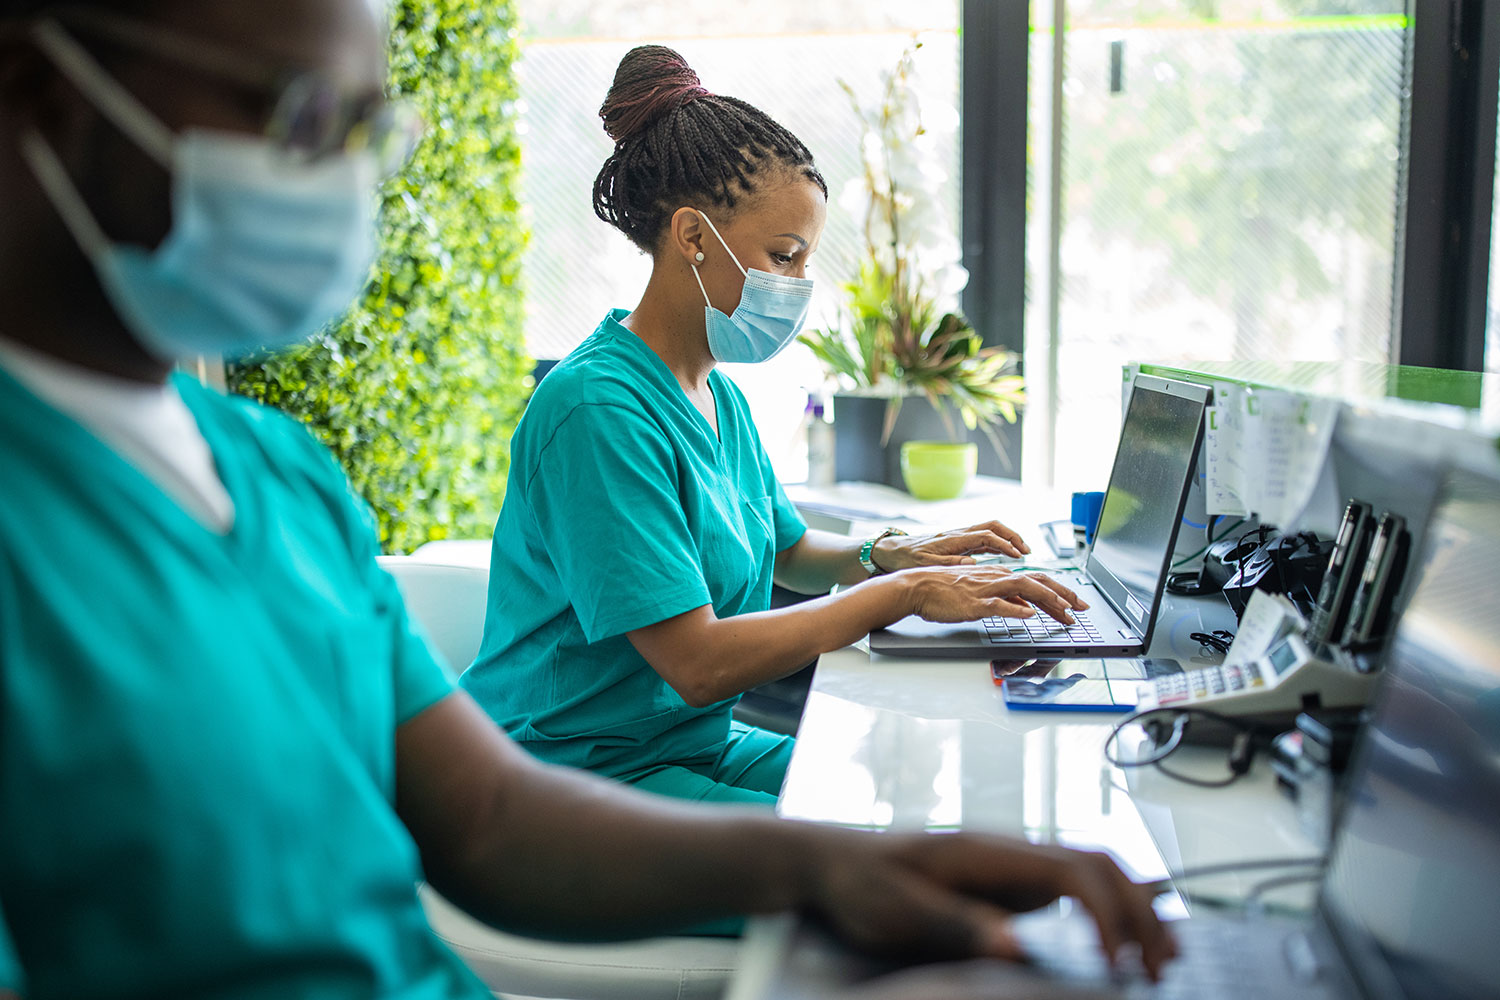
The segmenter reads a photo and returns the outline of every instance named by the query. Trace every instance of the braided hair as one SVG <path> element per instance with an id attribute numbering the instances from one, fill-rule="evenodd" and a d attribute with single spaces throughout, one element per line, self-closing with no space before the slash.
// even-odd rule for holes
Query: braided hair
<path id="1" fill-rule="evenodd" d="M 593 194 L 594 212 L 647 253 L 652 253 L 671 214 L 685 203 L 706 202 L 733 210 L 739 198 L 754 192 L 761 172 L 790 171 L 812 181 L 827 197 L 827 186 L 806 146 L 792 133 L 743 100 L 709 93 L 679 53 L 663 45 L 640 45 L 622 58 L 599 114 L 615 146 L 596 177 Z"/>

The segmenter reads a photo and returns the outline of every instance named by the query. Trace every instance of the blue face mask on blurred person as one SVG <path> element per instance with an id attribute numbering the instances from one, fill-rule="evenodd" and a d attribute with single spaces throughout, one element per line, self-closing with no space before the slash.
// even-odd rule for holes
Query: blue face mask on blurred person
<path id="1" fill-rule="evenodd" d="M 375 193 L 378 169 L 373 155 L 340 153 L 308 162 L 260 136 L 192 129 L 176 136 L 117 83 L 54 23 L 35 33 L 39 46 L 115 125 L 172 174 L 172 226 L 156 250 L 109 241 L 50 145 L 37 131 L 22 137 L 22 150 L 52 204 L 95 267 L 106 295 L 142 346 L 165 361 L 200 354 L 234 358 L 303 341 L 346 308 L 366 282 L 375 249 Z"/>
<path id="2" fill-rule="evenodd" d="M 708 218 L 699 211 L 700 217 L 724 247 L 737 268 L 746 276 L 738 307 L 730 317 L 714 307 L 709 300 L 696 264 L 693 270 L 707 304 L 705 310 L 708 343 L 712 356 L 721 363 L 757 363 L 771 359 L 794 339 L 801 330 L 810 306 L 814 282 L 810 279 L 778 275 L 756 269 L 745 270 Z"/>

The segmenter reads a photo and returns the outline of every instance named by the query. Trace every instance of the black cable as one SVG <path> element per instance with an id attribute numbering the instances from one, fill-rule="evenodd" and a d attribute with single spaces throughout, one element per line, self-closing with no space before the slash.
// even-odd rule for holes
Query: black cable
<path id="1" fill-rule="evenodd" d="M 1132 761 L 1122 761 L 1111 750 L 1125 726 L 1167 711 L 1162 709 L 1152 709 L 1132 713 L 1113 727 L 1107 737 L 1102 751 L 1105 759 L 1109 764 L 1123 769 L 1150 765 L 1164 759 L 1177 749 L 1180 744 L 1188 723 L 1188 712 L 1184 710 L 1170 710 L 1176 712 L 1171 736 L 1166 742 L 1158 745 L 1154 753 L 1144 758 Z"/>
<path id="2" fill-rule="evenodd" d="M 1301 531 L 1290 537 L 1291 543 L 1285 550 L 1278 549 L 1269 556 L 1276 570 L 1281 593 L 1292 595 L 1292 589 L 1288 584 L 1286 574 L 1288 564 L 1299 551 L 1306 549 L 1312 552 L 1319 541 L 1315 532 Z M 1304 593 L 1313 596 L 1305 581 L 1300 585 Z M 1263 537 L 1262 544 L 1266 542 Z"/>
<path id="3" fill-rule="evenodd" d="M 1236 548 L 1242 547 L 1247 539 L 1252 535 L 1257 535 L 1257 547 L 1266 543 L 1268 535 L 1275 530 L 1273 526 L 1265 524 L 1259 524 L 1240 535 L 1236 543 Z M 1236 561 L 1237 565 L 1244 561 L 1244 557 Z"/>
<path id="4" fill-rule="evenodd" d="M 1253 761 L 1254 749 L 1251 733 L 1247 730 L 1236 734 L 1232 742 L 1226 763 L 1230 772 L 1227 777 L 1220 779 L 1203 779 L 1180 773 L 1168 768 L 1162 759 L 1158 759 L 1154 766 L 1161 773 L 1172 779 L 1197 787 L 1208 788 L 1221 788 L 1233 784 L 1248 772 Z"/>
<path id="5" fill-rule="evenodd" d="M 1231 772 L 1227 777 L 1220 779 L 1202 779 L 1183 774 L 1170 769 L 1162 762 L 1158 761 L 1154 766 L 1157 771 L 1172 779 L 1195 787 L 1212 789 L 1228 787 L 1237 781 L 1243 776 L 1243 772 Z"/>
<path id="6" fill-rule="evenodd" d="M 1169 573 L 1165 584 L 1166 590 L 1170 593 L 1181 596 L 1199 596 L 1209 589 L 1203 582 L 1203 570 L 1201 569 Z"/>
<path id="7" fill-rule="evenodd" d="M 1227 537 L 1236 529 L 1245 523 L 1245 519 L 1241 518 L 1233 524 L 1228 526 L 1217 538 L 1210 535 L 1208 544 L 1196 551 L 1173 562 L 1171 568 L 1176 568 L 1206 553 L 1211 546 Z M 1226 515 L 1214 515 L 1215 519 Z"/>
<path id="8" fill-rule="evenodd" d="M 1205 579 L 1206 563 L 1193 570 L 1185 570 L 1168 573 L 1165 586 L 1170 593 L 1186 596 L 1197 596 L 1212 592 L 1219 592 L 1219 588 L 1208 583 Z M 1244 518 L 1229 526 L 1219 537 L 1209 536 L 1208 544 L 1172 563 L 1170 569 L 1175 570 L 1179 567 L 1207 553 L 1211 547 L 1244 523 Z"/>
<path id="9" fill-rule="evenodd" d="M 1109 764 L 1124 769 L 1151 765 L 1168 777 L 1197 787 L 1218 788 L 1231 785 L 1249 771 L 1253 762 L 1257 738 L 1268 739 L 1275 734 L 1276 727 L 1265 726 L 1202 708 L 1180 707 L 1158 707 L 1132 713 L 1113 726 L 1103 746 L 1103 756 Z M 1220 779 L 1202 779 L 1187 775 L 1162 766 L 1162 762 L 1172 755 L 1182 744 L 1188 727 L 1194 717 L 1226 726 L 1235 732 L 1226 760 L 1230 775 Z M 1142 725 L 1150 734 L 1151 728 L 1145 723 L 1163 716 L 1171 716 L 1172 729 L 1167 738 L 1145 757 L 1129 761 L 1121 759 L 1114 751 L 1120 735 L 1128 725 Z"/>
<path id="10" fill-rule="evenodd" d="M 1189 633 L 1189 638 L 1221 654 L 1228 654 L 1235 634 L 1223 629 L 1216 629 L 1212 633 L 1198 632 Z"/>
<path id="11" fill-rule="evenodd" d="M 1291 599 L 1292 589 L 1288 586 L 1286 576 L 1286 567 L 1296 553 L 1304 548 L 1311 550 L 1318 540 L 1316 535 L 1310 532 L 1298 532 L 1290 549 L 1273 557 L 1273 561 L 1276 566 L 1281 587 L 1281 592 Z M 1305 582 L 1300 585 L 1303 592 L 1311 597 L 1310 591 Z M 1317 601 L 1314 596 L 1313 602 Z"/>
<path id="12" fill-rule="evenodd" d="M 1246 541 L 1251 535 L 1257 535 L 1257 549 L 1265 544 L 1267 535 L 1275 530 L 1270 525 L 1259 524 L 1243 533 L 1236 540 L 1230 555 L 1243 549 Z M 1202 587 L 1194 589 L 1176 578 L 1189 574 L 1170 574 L 1167 581 L 1167 586 L 1173 593 L 1184 594 L 1194 594 L 1204 592 Z M 1250 552 L 1236 558 L 1224 560 L 1233 564 L 1235 568 L 1230 575 L 1231 581 L 1238 577 L 1243 581 L 1244 564 Z M 1220 590 L 1226 602 L 1238 619 L 1240 612 L 1229 598 L 1227 591 Z M 1241 519 L 1224 532 L 1221 539 L 1245 522 Z"/>
<path id="13" fill-rule="evenodd" d="M 1279 593 L 1290 595 L 1290 590 L 1287 584 L 1285 568 L 1285 564 L 1303 541 L 1299 538 L 1293 541 L 1290 551 L 1283 553 L 1278 550 L 1272 553 L 1270 557 L 1275 568 L 1280 589 Z"/>

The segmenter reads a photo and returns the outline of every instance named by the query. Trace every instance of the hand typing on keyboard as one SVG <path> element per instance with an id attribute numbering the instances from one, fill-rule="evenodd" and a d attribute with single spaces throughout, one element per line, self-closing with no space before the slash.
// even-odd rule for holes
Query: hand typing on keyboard
<path id="1" fill-rule="evenodd" d="M 913 535 L 888 535 L 877 542 L 871 554 L 874 564 L 887 573 L 918 566 L 945 565 L 973 565 L 977 557 L 996 556 L 1019 559 L 1029 554 L 1032 550 L 1017 532 L 998 521 L 988 522 L 923 536 Z"/>
<path id="2" fill-rule="evenodd" d="M 875 889 L 866 912 L 827 916 L 824 923 L 848 944 L 887 960 L 986 957 L 1008 961 L 926 967 L 868 983 L 846 995 L 851 998 L 984 998 L 997 997 L 1074 998 L 1113 995 L 1099 990 L 1130 981 L 1143 985 L 1159 979 L 1178 952 L 1174 936 L 1151 909 L 1149 889 L 1130 880 L 1108 856 L 960 832 L 908 841 L 925 849 L 909 856 L 926 883 L 907 891 L 901 880 L 883 881 L 890 871 L 879 859 L 856 856 L 835 862 L 849 870 L 829 873 L 837 883 L 847 876 L 863 888 Z M 1024 933 L 1030 916 L 1061 896 L 1072 897 L 1078 918 L 1062 921 L 1037 914 L 1051 925 L 1066 925 L 1094 976 L 1083 988 L 1037 977 L 1047 963 L 1037 963 Z M 930 893 L 933 883 L 961 893 L 959 906 Z M 884 845 L 900 845 L 900 834 L 884 835 Z"/>
<path id="3" fill-rule="evenodd" d="M 960 622 L 994 618 L 1023 619 L 1038 625 L 1066 629 L 1078 625 L 1072 612 L 1086 610 L 1088 605 L 1071 589 L 1044 574 L 1036 573 L 1013 573 L 999 566 L 954 566 L 950 567 L 924 567 L 905 570 L 892 576 L 907 582 L 913 589 L 911 597 L 914 613 L 932 622 Z"/>
<path id="4" fill-rule="evenodd" d="M 1051 618 L 1038 617 L 1017 619 L 998 617 L 984 618 L 982 623 L 992 639 L 1014 638 L 1041 641 L 1062 640 L 1097 643 L 1102 641 L 1097 629 L 1087 614 L 1076 610 L 1073 614 L 1074 624 L 1068 625 Z"/>

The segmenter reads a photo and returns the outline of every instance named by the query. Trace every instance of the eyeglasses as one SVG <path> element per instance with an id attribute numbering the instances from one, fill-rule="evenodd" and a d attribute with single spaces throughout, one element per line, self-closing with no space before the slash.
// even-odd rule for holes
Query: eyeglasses
<path id="1" fill-rule="evenodd" d="M 52 12 L 54 24 L 177 62 L 194 70 L 263 93 L 273 98 L 264 134 L 289 152 L 310 160 L 337 154 L 370 153 L 384 176 L 396 173 L 410 157 L 425 130 L 421 117 L 409 104 L 376 94 L 352 94 L 323 72 L 290 71 L 218 44 L 115 13 L 88 7 L 67 7 Z M 68 70 L 108 79 L 110 75 L 79 45 L 72 42 Z M 69 43 L 65 32 L 53 31 L 50 48 Z"/>
<path id="2" fill-rule="evenodd" d="M 424 133 L 424 122 L 411 105 L 377 96 L 356 96 L 343 93 L 326 77 L 315 73 L 300 74 L 283 86 L 267 127 L 267 136 L 289 149 L 314 158 L 337 153 L 372 152 L 383 175 L 395 174 L 409 158 Z"/>

